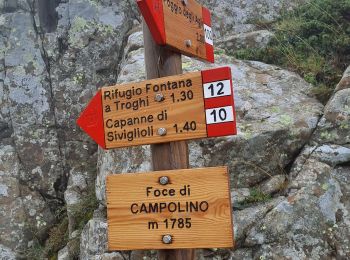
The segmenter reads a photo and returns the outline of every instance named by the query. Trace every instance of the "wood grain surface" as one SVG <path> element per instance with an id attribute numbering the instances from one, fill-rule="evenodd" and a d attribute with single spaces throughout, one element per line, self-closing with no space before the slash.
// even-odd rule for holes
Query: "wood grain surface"
<path id="1" fill-rule="evenodd" d="M 107 177 L 108 244 L 109 250 L 163 249 L 188 248 L 222 248 L 233 247 L 233 238 L 232 215 L 227 167 L 218 167 L 214 168 L 188 169 L 139 174 L 111 175 Z M 170 244 L 163 244 L 162 237 L 167 234 L 172 235 L 174 241 Z M 167 185 L 159 185 L 159 178 L 163 176 L 167 176 L 171 182 Z M 190 202 L 203 207 L 193 208 L 191 213 L 187 206 Z M 159 207 L 155 210 L 149 207 L 149 203 Z M 167 205 L 166 209 L 160 210 L 160 205 Z M 183 221 L 185 222 L 185 226 L 178 223 Z M 158 196 L 158 189 L 163 193 Z M 180 212 L 179 205 L 184 212 Z M 176 220 L 173 227 L 174 218 Z"/>
<path id="2" fill-rule="evenodd" d="M 104 124 L 106 149 L 112 148 L 159 143 L 182 140 L 194 139 L 207 137 L 206 125 L 204 107 L 201 72 L 194 72 L 180 75 L 145 81 L 102 88 L 103 119 Z M 158 91 L 153 91 L 162 88 L 153 86 L 157 85 L 166 84 L 168 87 L 168 82 L 179 85 L 185 83 L 185 87 L 169 90 L 164 88 Z M 115 124 L 124 120 L 134 120 L 135 117 L 142 122 L 121 127 Z M 113 93 L 117 92 L 123 94 L 126 90 L 135 95 L 113 98 Z M 163 93 L 165 99 L 161 102 L 156 101 L 155 96 L 159 93 Z M 158 120 L 157 116 L 166 110 L 167 120 Z M 165 128 L 167 132 L 166 136 L 160 136 L 157 132 L 159 128 Z M 140 120 L 142 116 L 147 117 L 152 116 L 152 122 Z M 148 134 L 144 136 L 140 135 L 141 131 Z M 187 85 L 190 80 L 192 86 L 188 87 Z M 139 90 L 140 95 L 134 94 Z M 107 108 L 110 108 L 110 112 L 106 112 Z M 132 104 L 136 102 L 136 107 Z"/>
<path id="3" fill-rule="evenodd" d="M 169 1 L 163 1 L 164 21 L 165 24 L 166 40 L 167 45 L 171 46 L 179 50 L 183 53 L 192 56 L 198 57 L 206 60 L 206 49 L 204 37 L 205 33 L 204 32 L 202 6 L 194 0 L 187 0 L 188 4 L 184 5 L 181 0 L 173 0 Z M 191 46 L 186 46 L 185 40 L 191 40 Z"/>

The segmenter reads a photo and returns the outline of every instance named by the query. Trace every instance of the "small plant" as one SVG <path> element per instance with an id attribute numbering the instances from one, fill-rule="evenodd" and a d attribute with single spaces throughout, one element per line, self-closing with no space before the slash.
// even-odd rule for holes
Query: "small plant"
<path id="1" fill-rule="evenodd" d="M 314 91 L 315 95 L 324 103 L 328 100 L 334 88 L 339 81 L 343 72 L 349 64 L 350 58 L 350 0 L 313 0 L 283 15 L 272 27 L 275 32 L 275 36 L 265 49 L 243 49 L 233 52 L 234 56 L 240 59 L 257 60 L 272 64 L 276 64 L 299 73 L 305 80 L 315 86 Z M 256 23 L 264 27 L 263 23 Z"/>
<path id="2" fill-rule="evenodd" d="M 63 248 L 67 244 L 68 240 L 68 219 L 66 216 L 59 224 L 51 229 L 49 233 L 49 238 L 46 240 L 44 250 L 44 255 L 49 257 L 51 259 L 56 256 L 58 251 Z"/>
<path id="3" fill-rule="evenodd" d="M 264 193 L 260 190 L 256 188 L 252 188 L 250 191 L 250 196 L 245 199 L 242 204 L 244 205 L 249 204 L 256 203 L 265 202 L 271 199 L 271 195 L 270 194 L 266 194 Z"/>
<path id="4" fill-rule="evenodd" d="M 52 260 L 57 259 L 57 252 L 68 245 L 70 259 L 79 259 L 80 241 L 80 235 L 70 240 L 69 237 L 67 209 L 65 206 L 57 210 L 56 214 L 57 224 L 50 229 L 46 241 L 39 241 L 39 239 L 35 239 L 33 245 L 26 253 L 28 259 L 47 259 Z M 93 213 L 98 205 L 93 186 L 88 189 L 87 195 L 81 201 L 81 202 L 74 206 L 70 211 L 76 222 L 74 229 L 80 231 L 79 235 L 87 222 L 93 217 Z"/>
<path id="5" fill-rule="evenodd" d="M 93 217 L 93 213 L 94 211 L 98 206 L 98 202 L 94 191 L 94 187 L 90 187 L 87 194 L 81 201 L 81 202 L 76 205 L 72 208 L 70 210 L 71 213 L 76 222 L 74 229 L 78 230 L 82 230 L 87 222 Z"/>

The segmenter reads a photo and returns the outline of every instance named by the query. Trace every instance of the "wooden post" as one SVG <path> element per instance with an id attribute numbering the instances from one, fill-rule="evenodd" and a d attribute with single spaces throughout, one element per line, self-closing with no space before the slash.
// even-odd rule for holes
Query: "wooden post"
<path id="1" fill-rule="evenodd" d="M 174 75 L 182 74 L 182 69 L 181 54 L 176 53 L 156 44 L 144 20 L 143 23 L 143 31 L 145 54 L 146 71 L 147 79 L 151 79 Z M 152 154 L 153 170 L 155 171 L 175 169 L 184 169 L 189 167 L 189 153 L 187 143 L 186 141 L 181 141 L 179 142 L 175 142 L 159 144 L 151 146 Z M 195 250 L 190 249 L 188 250 L 160 250 L 158 256 L 160 260 L 191 260 L 195 259 Z"/>

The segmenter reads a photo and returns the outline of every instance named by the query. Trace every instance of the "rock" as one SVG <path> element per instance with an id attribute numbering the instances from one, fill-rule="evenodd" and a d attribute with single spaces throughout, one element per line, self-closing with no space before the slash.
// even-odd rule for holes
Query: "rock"
<path id="1" fill-rule="evenodd" d="M 29 2 L 25 0 L 0 0 L 0 13 L 11 13 L 17 10 L 21 10 L 30 11 Z"/>
<path id="2" fill-rule="evenodd" d="M 0 191 L 0 202 L 1 206 L 0 211 L 0 235 L 1 239 L 0 244 L 0 255 L 7 255 L 7 252 L 11 252 L 23 247 L 25 243 L 23 240 L 25 229 L 25 221 L 24 217 L 25 211 L 23 207 L 23 202 L 20 197 L 20 185 L 18 180 L 19 170 L 19 164 L 17 155 L 16 155 L 14 147 L 8 145 L 4 146 L 0 145 L 0 184 L 1 182 Z M 8 253 L 8 255 L 14 254 L 16 253 Z"/>
<path id="3" fill-rule="evenodd" d="M 342 78 L 340 82 L 338 83 L 336 87 L 335 92 L 339 92 L 337 91 L 350 88 L 350 66 L 349 66 L 344 73 Z"/>
<path id="4" fill-rule="evenodd" d="M 107 253 L 100 255 L 95 256 L 95 257 L 89 259 L 100 260 L 122 260 L 126 259 L 119 253 L 115 252 L 111 253 Z"/>
<path id="5" fill-rule="evenodd" d="M 281 12 L 285 12 L 294 8 L 302 3 L 309 2 L 306 0 L 278 1 L 270 0 L 247 0 L 243 1 L 227 0 L 219 0 L 217 1 L 205 0 L 204 3 L 210 9 L 212 16 L 212 21 L 214 32 L 217 37 L 221 37 L 227 34 L 247 32 L 256 30 L 261 28 L 260 24 L 268 23 L 273 21 L 280 16 Z"/>
<path id="6" fill-rule="evenodd" d="M 4 122 L 0 122 L 0 142 L 3 139 L 11 137 L 12 133 L 13 133 L 12 129 L 9 128 L 8 124 Z"/>
<path id="7" fill-rule="evenodd" d="M 249 260 L 253 259 L 253 250 L 249 248 L 243 248 L 233 251 L 230 258 L 228 259 L 233 260 Z"/>
<path id="8" fill-rule="evenodd" d="M 336 145 L 325 145 L 327 144 L 316 147 L 307 147 L 308 151 L 311 151 L 311 157 L 316 159 L 329 165 L 334 167 L 348 162 L 350 161 L 350 148 L 345 147 Z"/>
<path id="9" fill-rule="evenodd" d="M 317 259 L 321 256 L 331 256 L 332 252 L 332 248 L 325 241 L 322 232 L 327 230 L 329 226 L 319 210 L 314 210 L 318 208 L 318 201 L 316 197 L 305 194 L 299 194 L 294 197 L 292 202 L 286 200 L 281 202 L 273 209 L 268 213 L 264 219 L 255 225 L 248 234 L 244 246 L 252 246 L 259 245 L 260 249 L 257 254 L 262 255 L 269 253 L 266 257 L 268 258 L 278 257 L 282 258 L 291 257 L 288 252 L 291 251 L 300 251 L 295 255 L 301 258 L 305 258 Z M 270 244 L 275 244 L 274 249 L 278 244 L 282 252 L 272 250 L 272 248 L 266 247 Z M 260 250 L 266 252 L 259 253 Z M 303 245 L 306 250 L 303 250 Z"/>
<path id="10" fill-rule="evenodd" d="M 107 223 L 106 219 L 93 218 L 95 219 L 90 220 L 84 228 L 81 236 L 80 255 L 80 259 L 92 259 L 92 257 L 99 255 L 103 255 L 107 250 Z"/>
<path id="11" fill-rule="evenodd" d="M 251 228 L 253 228 L 255 224 L 264 218 L 268 212 L 272 210 L 281 200 L 281 198 L 277 198 L 269 202 L 263 203 L 263 204 L 238 211 L 234 211 L 234 234 L 236 246 L 241 247 L 243 241 L 247 235 Z"/>
<path id="12" fill-rule="evenodd" d="M 321 120 L 318 128 L 313 137 L 313 141 L 320 144 L 329 144 L 329 143 L 343 146 L 350 144 L 350 89 L 345 89 L 337 91 L 327 104 L 325 110 L 324 115 Z"/>
<path id="13" fill-rule="evenodd" d="M 286 180 L 286 176 L 284 175 L 275 175 L 277 176 L 273 176 L 269 179 L 265 181 L 259 185 L 259 189 L 262 193 L 267 194 L 272 194 L 280 191 L 284 189 L 284 187 Z"/>
<path id="14" fill-rule="evenodd" d="M 224 38 L 220 39 L 216 42 L 216 46 L 221 48 L 228 52 L 228 53 L 232 53 L 238 49 L 251 48 L 262 48 L 267 46 L 267 45 L 274 36 L 275 35 L 271 32 L 267 30 L 261 30 L 252 32 L 245 33 L 241 33 L 224 37 Z"/>
<path id="15" fill-rule="evenodd" d="M 10 249 L 0 244 L 0 258 L 4 260 L 15 260 L 16 258 L 16 254 Z"/>
<path id="16" fill-rule="evenodd" d="M 240 189 L 235 189 L 232 191 L 231 192 L 231 201 L 234 208 L 236 204 L 240 204 L 246 200 L 250 195 L 250 189 L 248 188 L 242 188 Z"/>
<path id="17" fill-rule="evenodd" d="M 97 162 L 97 145 L 79 130 L 76 124 L 77 117 L 95 93 L 97 87 L 115 81 L 120 60 L 123 55 L 126 35 L 133 24 L 136 16 L 128 0 L 115 3 L 78 0 L 64 1 L 52 1 L 48 5 L 46 1 L 2 0 L 0 6 L 0 156 L 8 152 L 10 144 L 12 151 L 7 156 L 12 162 L 12 169 L 7 167 L 7 162 L 0 166 L 5 169 L 0 176 L 0 202 L 6 202 L 0 211 L 0 221 L 1 243 L 20 255 L 24 257 L 36 239 L 44 240 L 55 221 L 55 217 L 63 205 L 65 192 L 69 207 L 76 205 L 82 197 L 90 191 L 95 181 Z M 57 3 L 57 23 L 49 24 L 46 15 L 55 15 L 55 7 Z"/>
<path id="18" fill-rule="evenodd" d="M 60 260 L 69 260 L 70 258 L 69 254 L 69 250 L 67 246 L 65 247 L 58 252 L 58 254 L 57 259 Z"/>

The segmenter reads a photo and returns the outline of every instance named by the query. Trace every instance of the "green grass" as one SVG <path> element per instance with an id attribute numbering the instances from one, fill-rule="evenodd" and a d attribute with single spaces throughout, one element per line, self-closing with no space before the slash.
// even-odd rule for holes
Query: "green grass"
<path id="1" fill-rule="evenodd" d="M 261 191 L 260 190 L 256 188 L 252 188 L 250 191 L 250 196 L 245 199 L 241 204 L 244 205 L 255 203 L 267 202 L 268 201 L 271 199 L 271 195 L 270 194 L 266 194 Z"/>
<path id="2" fill-rule="evenodd" d="M 272 25 L 268 25 L 264 28 L 264 23 L 255 22 L 263 29 L 267 28 L 275 31 L 275 36 L 265 49 L 242 49 L 234 51 L 232 54 L 239 59 L 256 60 L 278 65 L 296 72 L 302 76 L 306 81 L 314 85 L 314 92 L 320 100 L 324 103 L 328 100 L 346 67 L 350 65 L 350 0 L 313 0 L 308 3 L 300 6 L 293 11 L 284 14 L 277 22 Z"/>

